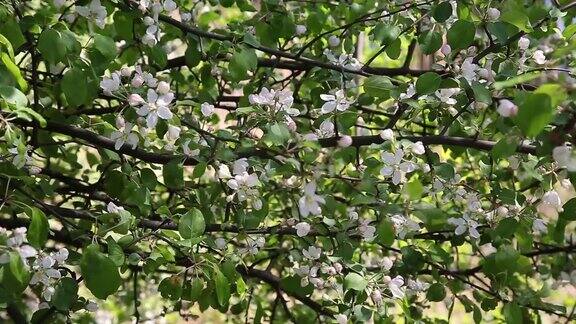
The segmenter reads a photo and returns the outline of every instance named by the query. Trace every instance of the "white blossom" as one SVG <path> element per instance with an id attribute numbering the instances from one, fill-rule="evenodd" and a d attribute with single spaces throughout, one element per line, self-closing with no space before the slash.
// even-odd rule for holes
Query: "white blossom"
<path id="1" fill-rule="evenodd" d="M 405 217 L 402 215 L 397 214 L 390 217 L 391 220 L 394 226 L 397 235 L 400 239 L 404 239 L 408 233 L 420 231 L 420 226 L 414 221 L 409 218 Z"/>
<path id="2" fill-rule="evenodd" d="M 451 97 L 455 95 L 459 92 L 459 88 L 443 88 L 441 89 L 436 91 L 435 94 L 440 100 L 442 102 L 447 104 L 448 105 L 455 105 L 457 101 Z"/>
<path id="3" fill-rule="evenodd" d="M 226 247 L 227 243 L 225 239 L 220 237 L 220 238 L 215 239 L 215 244 L 216 248 L 221 249 L 219 250 L 224 250 Z"/>
<path id="4" fill-rule="evenodd" d="M 159 94 L 164 95 L 169 93 L 170 91 L 170 86 L 167 82 L 163 81 L 159 81 L 157 85 L 156 90 Z"/>
<path id="5" fill-rule="evenodd" d="M 210 117 L 214 112 L 215 106 L 209 103 L 205 102 L 201 104 L 201 111 L 202 115 L 206 117 Z"/>
<path id="6" fill-rule="evenodd" d="M 238 249 L 241 254 L 249 254 L 254 255 L 258 253 L 259 249 L 260 249 L 264 246 L 265 242 L 265 241 L 264 237 L 258 237 L 255 239 L 248 237 L 247 236 L 246 241 L 246 246 L 242 248 Z"/>
<path id="7" fill-rule="evenodd" d="M 348 323 L 348 319 L 346 315 L 342 314 L 338 314 L 334 316 L 338 324 L 346 324 Z"/>
<path id="8" fill-rule="evenodd" d="M 479 238 L 480 234 L 476 228 L 480 225 L 475 220 L 471 219 L 468 214 L 464 214 L 461 218 L 456 218 L 452 217 L 447 220 L 448 223 L 456 226 L 455 233 L 457 235 L 461 235 L 468 231 L 470 236 L 475 239 Z"/>
<path id="9" fill-rule="evenodd" d="M 90 312 L 95 312 L 99 309 L 98 304 L 93 301 L 88 301 L 85 307 L 86 310 Z"/>
<path id="10" fill-rule="evenodd" d="M 576 155 L 572 147 L 567 145 L 562 145 L 554 148 L 552 152 L 554 160 L 557 162 L 560 167 L 565 167 L 568 171 L 572 172 L 576 171 Z"/>
<path id="11" fill-rule="evenodd" d="M 546 57 L 543 51 L 541 50 L 537 50 L 534 52 L 532 57 L 537 64 L 542 65 L 546 63 Z"/>
<path id="12" fill-rule="evenodd" d="M 318 215 L 321 213 L 321 209 L 320 204 L 326 203 L 324 198 L 316 194 L 316 182 L 308 182 L 304 187 L 304 195 L 300 198 L 298 202 L 299 210 L 302 216 L 306 217 L 311 214 L 314 215 Z"/>
<path id="13" fill-rule="evenodd" d="M 126 210 L 123 207 L 119 206 L 118 206 L 112 202 L 109 202 L 107 206 L 107 209 L 108 213 L 113 213 L 117 214 L 122 212 Z"/>
<path id="14" fill-rule="evenodd" d="M 100 86 L 104 93 L 108 95 L 112 95 L 114 91 L 115 92 L 119 90 L 121 83 L 120 76 L 117 72 L 113 72 L 110 77 L 104 77 L 102 81 L 100 82 Z"/>
<path id="15" fill-rule="evenodd" d="M 181 128 L 173 125 L 169 125 L 165 136 L 168 141 L 173 141 L 177 140 L 180 136 Z"/>
<path id="16" fill-rule="evenodd" d="M 532 229 L 534 232 L 543 234 L 547 232 L 548 230 L 546 221 L 542 220 L 544 219 L 537 218 L 533 220 Z"/>
<path id="17" fill-rule="evenodd" d="M 371 294 L 371 298 L 376 305 L 380 305 L 382 302 L 383 298 L 380 290 L 378 289 L 374 289 Z"/>
<path id="18" fill-rule="evenodd" d="M 297 109 L 292 107 L 294 99 L 291 91 L 285 90 L 277 91 L 273 89 L 268 89 L 264 87 L 261 90 L 259 94 L 251 94 L 249 97 L 249 102 L 254 105 L 257 105 L 269 107 L 273 109 L 273 112 L 284 112 L 290 116 L 298 116 L 301 112 Z"/>
<path id="19" fill-rule="evenodd" d="M 537 211 L 542 214 L 549 217 L 557 216 L 561 212 L 563 211 L 562 203 L 561 199 L 559 195 L 554 189 L 545 193 L 537 207 Z"/>
<path id="20" fill-rule="evenodd" d="M 397 149 L 395 153 L 388 152 L 384 152 L 380 155 L 384 164 L 379 173 L 386 178 L 392 178 L 392 183 L 397 185 L 406 181 L 405 175 L 412 172 L 416 170 L 416 166 L 413 162 L 409 161 L 403 161 L 404 155 L 404 151 L 401 149 Z"/>
<path id="21" fill-rule="evenodd" d="M 329 113 L 335 110 L 340 111 L 344 111 L 349 108 L 353 101 L 349 100 L 346 96 L 344 90 L 340 89 L 333 94 L 321 94 L 320 97 L 325 102 L 321 109 L 323 114 Z"/>
<path id="22" fill-rule="evenodd" d="M 115 130 L 111 135 L 111 140 L 115 141 L 115 150 L 119 150 L 126 144 L 132 148 L 132 149 L 136 149 L 139 139 L 136 133 L 132 132 L 133 124 L 126 122 L 124 127 L 120 130 Z"/>
<path id="23" fill-rule="evenodd" d="M 183 154 L 187 156 L 188 157 L 194 157 L 199 155 L 200 151 L 199 149 L 190 149 L 190 145 L 191 139 L 187 139 L 182 145 Z"/>
<path id="24" fill-rule="evenodd" d="M 392 278 L 388 276 L 384 276 L 384 280 L 387 284 L 393 298 L 401 299 L 404 298 L 405 294 L 404 279 L 403 277 L 398 275 L 392 279 Z"/>
<path id="25" fill-rule="evenodd" d="M 105 20 L 107 15 L 106 8 L 100 4 L 100 0 L 92 0 L 88 6 L 77 6 L 76 11 L 79 15 L 94 21 L 94 22 L 99 28 L 103 29 L 105 25 Z"/>
<path id="26" fill-rule="evenodd" d="M 391 269 L 393 265 L 393 261 L 388 257 L 382 257 L 384 258 L 380 259 L 378 263 L 382 270 L 386 272 L 390 270 Z"/>
<path id="27" fill-rule="evenodd" d="M 170 110 L 169 106 L 174 98 L 174 94 L 170 93 L 163 95 L 159 96 L 157 92 L 152 89 L 148 89 L 146 102 L 137 110 L 137 114 L 146 118 L 147 128 L 154 128 L 156 125 L 159 118 L 167 120 L 171 119 L 173 115 Z"/>
<path id="28" fill-rule="evenodd" d="M 303 256 L 310 260 L 315 260 L 320 258 L 321 254 L 321 249 L 314 246 L 310 246 L 306 249 L 303 249 L 302 252 Z"/>
<path id="29" fill-rule="evenodd" d="M 473 81 L 477 79 L 477 71 L 479 68 L 478 64 L 473 63 L 473 57 L 469 57 L 465 59 L 460 68 L 463 77 L 471 84 L 472 82 Z"/>
<path id="30" fill-rule="evenodd" d="M 401 93 L 399 97 L 401 101 L 402 100 L 409 99 L 413 97 L 416 93 L 416 89 L 414 84 L 409 84 L 408 88 L 407 88 L 406 92 Z"/>
<path id="31" fill-rule="evenodd" d="M 192 18 L 192 14 L 187 12 L 183 12 L 185 13 L 181 13 L 180 18 L 181 16 L 181 21 L 184 22 L 189 22 Z"/>
<path id="32" fill-rule="evenodd" d="M 369 241 L 371 241 L 375 236 L 376 228 L 369 223 L 372 222 L 368 219 L 362 219 L 364 220 L 360 220 L 358 227 L 358 231 L 364 240 Z"/>
<path id="33" fill-rule="evenodd" d="M 237 196 L 239 201 L 245 201 L 251 198 L 256 204 L 253 203 L 253 207 L 257 209 L 258 205 L 257 201 L 260 201 L 258 189 L 253 188 L 259 185 L 258 175 L 254 173 L 250 174 L 244 172 L 236 175 L 233 178 L 227 181 L 227 184 L 230 189 L 234 190 Z"/>
<path id="34" fill-rule="evenodd" d="M 338 55 L 334 53 L 328 49 L 324 49 L 324 54 L 332 64 L 351 70 L 360 70 L 362 67 L 362 63 L 352 55 L 346 53 L 342 53 Z"/>
<path id="35" fill-rule="evenodd" d="M 227 179 L 232 178 L 232 174 L 231 174 L 228 166 L 224 164 L 220 164 L 222 165 L 219 165 L 218 171 L 217 173 L 219 178 L 222 179 Z"/>
<path id="36" fill-rule="evenodd" d="M 309 225 L 307 222 L 301 222 L 297 224 L 293 227 L 296 229 L 297 236 L 302 237 L 307 236 L 311 229 L 310 223 Z"/>

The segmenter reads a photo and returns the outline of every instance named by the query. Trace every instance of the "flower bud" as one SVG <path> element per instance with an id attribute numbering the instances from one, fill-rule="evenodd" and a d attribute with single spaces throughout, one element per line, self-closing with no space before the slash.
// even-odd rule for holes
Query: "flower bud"
<path id="1" fill-rule="evenodd" d="M 383 140 L 388 141 L 392 141 L 394 138 L 394 134 L 392 129 L 385 129 L 380 132 L 380 136 Z"/>
<path id="2" fill-rule="evenodd" d="M 130 94 L 128 98 L 128 102 L 130 106 L 137 106 L 142 104 L 146 102 L 145 101 L 139 94 Z"/>
<path id="3" fill-rule="evenodd" d="M 119 129 L 124 127 L 125 125 L 125 118 L 124 120 L 123 116 L 120 115 L 116 117 L 115 123 L 117 128 Z"/>
<path id="4" fill-rule="evenodd" d="M 134 76 L 131 82 L 131 85 L 134 87 L 138 88 L 142 86 L 144 82 L 144 80 L 141 75 L 138 74 Z"/>
<path id="5" fill-rule="evenodd" d="M 518 41 L 518 46 L 520 50 L 524 51 L 529 48 L 530 43 L 530 41 L 527 37 L 523 36 Z"/>
<path id="6" fill-rule="evenodd" d="M 167 82 L 163 81 L 160 81 L 157 86 L 157 89 L 158 93 L 162 94 L 162 95 L 166 94 L 170 92 L 170 86 Z"/>
<path id="7" fill-rule="evenodd" d="M 518 111 L 518 107 L 512 102 L 510 100 L 504 99 L 502 100 L 501 100 L 497 109 L 497 111 L 501 116 L 506 117 L 512 117 L 516 115 Z"/>
<path id="8" fill-rule="evenodd" d="M 338 139 L 337 143 L 339 147 L 349 147 L 352 143 L 352 137 L 351 137 L 347 135 L 343 135 Z"/>
<path id="9" fill-rule="evenodd" d="M 440 50 L 442 54 L 445 54 L 443 55 L 447 56 L 451 53 L 452 49 L 451 51 L 451 46 L 448 44 L 444 44 L 441 48 Z"/>
<path id="10" fill-rule="evenodd" d="M 121 76 L 125 77 L 129 77 L 130 76 L 132 72 L 131 72 L 130 68 L 126 67 L 122 67 L 124 68 L 121 68 L 120 72 Z"/>
<path id="11" fill-rule="evenodd" d="M 494 8 L 488 8 L 487 12 L 487 16 L 490 21 L 494 21 L 498 20 L 500 16 L 500 12 L 498 9 Z"/>
<path id="12" fill-rule="evenodd" d="M 328 40 L 329 46 L 334 47 L 338 46 L 340 44 L 340 40 L 337 36 L 331 35 Z"/>
<path id="13" fill-rule="evenodd" d="M 296 34 L 298 35 L 302 35 L 306 33 L 307 29 L 308 28 L 304 25 L 297 25 L 296 28 Z"/>

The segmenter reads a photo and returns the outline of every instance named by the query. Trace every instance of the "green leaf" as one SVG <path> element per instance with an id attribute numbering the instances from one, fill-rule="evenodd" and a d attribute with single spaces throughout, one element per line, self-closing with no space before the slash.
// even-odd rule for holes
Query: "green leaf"
<path id="1" fill-rule="evenodd" d="M 173 160 L 163 166 L 163 176 L 165 185 L 170 188 L 175 189 L 179 189 L 184 187 L 183 168 L 182 164 L 178 160 Z"/>
<path id="2" fill-rule="evenodd" d="M 102 35 L 98 34 L 94 34 L 94 38 L 93 47 L 99 52 L 107 59 L 111 61 L 116 57 L 117 51 L 115 43 L 113 39 L 109 37 Z"/>
<path id="3" fill-rule="evenodd" d="M 199 48 L 198 43 L 196 40 L 189 38 L 188 43 L 188 45 L 185 52 L 185 61 L 186 65 L 190 68 L 196 67 L 201 61 L 202 57 L 202 53 Z"/>
<path id="4" fill-rule="evenodd" d="M 112 260 L 104 254 L 100 252 L 97 245 L 93 244 L 84 249 L 80 265 L 83 278 L 86 286 L 92 293 L 96 297 L 100 299 L 105 299 L 110 295 L 116 292 L 120 286 L 122 282 L 118 269 Z"/>
<path id="5" fill-rule="evenodd" d="M 21 294 L 26 288 L 30 279 L 30 274 L 27 267 L 17 252 L 9 252 L 9 262 L 0 267 L 0 302 L 12 301 L 19 298 Z"/>
<path id="6" fill-rule="evenodd" d="M 400 38 L 397 38 L 397 39 L 387 46 L 387 47 L 385 52 L 388 57 L 394 60 L 399 58 L 402 51 L 402 42 Z"/>
<path id="7" fill-rule="evenodd" d="M 443 301 L 446 296 L 445 285 L 444 285 L 440 283 L 433 283 L 428 289 L 426 296 L 429 301 L 436 302 Z"/>
<path id="8" fill-rule="evenodd" d="M 148 52 L 151 60 L 151 64 L 155 65 L 159 68 L 164 68 L 166 65 L 168 60 L 167 55 L 167 54 L 163 48 L 159 46 L 148 47 Z"/>
<path id="9" fill-rule="evenodd" d="M 431 31 L 428 31 L 421 34 L 418 39 L 421 49 L 424 54 L 433 54 L 441 48 L 442 44 L 442 35 L 439 33 Z"/>
<path id="10" fill-rule="evenodd" d="M 442 79 L 437 73 L 433 72 L 426 72 L 419 77 L 416 82 L 416 90 L 418 94 L 430 94 L 435 92 L 440 86 Z"/>
<path id="11" fill-rule="evenodd" d="M 393 243 L 395 239 L 395 233 L 393 224 L 389 221 L 385 219 L 383 219 L 378 226 L 376 230 L 377 237 L 376 240 L 377 242 L 386 246 L 391 246 Z"/>
<path id="12" fill-rule="evenodd" d="M 280 288 L 287 293 L 296 295 L 297 296 L 308 296 L 314 291 L 314 287 L 311 283 L 304 287 L 301 286 L 301 278 L 295 275 L 283 277 L 280 282 Z"/>
<path id="13" fill-rule="evenodd" d="M 486 87 L 485 85 L 480 83 L 477 81 L 473 81 L 472 85 L 471 85 L 476 101 L 488 104 L 492 104 L 492 97 L 490 92 Z"/>
<path id="14" fill-rule="evenodd" d="M 0 34 L 6 37 L 10 44 L 11 48 L 19 48 L 27 42 L 23 34 L 19 22 L 16 20 L 17 16 L 4 16 L 3 19 L 4 20 L 0 27 Z"/>
<path id="15" fill-rule="evenodd" d="M 51 304 L 59 310 L 64 312 L 69 310 L 72 305 L 77 301 L 78 297 L 78 286 L 77 282 L 73 279 L 69 277 L 64 277 L 59 281 L 51 300 Z"/>
<path id="16" fill-rule="evenodd" d="M 291 138 L 291 135 L 289 130 L 285 124 L 283 123 L 275 123 L 270 126 L 269 130 L 268 137 L 274 144 L 279 145 L 283 144 Z"/>
<path id="17" fill-rule="evenodd" d="M 518 139 L 512 136 L 507 136 L 498 141 L 494 147 L 492 148 L 491 153 L 492 157 L 496 160 L 507 158 L 515 153 L 518 145 Z"/>
<path id="18" fill-rule="evenodd" d="M 375 97 L 388 97 L 390 90 L 395 88 L 388 77 L 382 76 L 371 76 L 364 81 L 363 87 L 365 92 L 369 95 Z"/>
<path id="19" fill-rule="evenodd" d="M 48 238 L 49 230 L 49 224 L 47 219 L 44 213 L 40 209 L 33 207 L 29 207 L 29 216 L 31 220 L 27 233 L 27 238 L 29 243 L 34 247 L 39 249 L 43 247 Z"/>
<path id="20" fill-rule="evenodd" d="M 67 45 L 60 32 L 54 29 L 45 29 L 39 37 L 37 47 L 39 51 L 47 62 L 51 64 L 55 64 L 62 61 L 65 57 L 67 52 Z"/>
<path id="21" fill-rule="evenodd" d="M 205 162 L 201 162 L 194 166 L 194 168 L 192 174 L 192 178 L 200 178 L 205 172 L 207 165 L 207 163 Z"/>
<path id="22" fill-rule="evenodd" d="M 166 298 L 172 300 L 177 300 L 181 298 L 182 294 L 182 282 L 179 276 L 174 275 L 169 277 L 164 278 L 160 283 L 158 287 L 158 290 L 163 298 Z"/>
<path id="23" fill-rule="evenodd" d="M 229 63 L 229 69 L 231 74 L 234 79 L 238 80 L 242 80 L 247 78 L 249 71 L 254 71 L 257 66 L 257 58 L 256 54 L 254 50 L 250 48 L 243 47 L 240 51 L 236 52 L 232 57 Z"/>
<path id="24" fill-rule="evenodd" d="M 380 42 L 383 45 L 387 45 L 392 43 L 398 38 L 401 33 L 401 29 L 394 25 L 386 23 L 380 23 L 374 27 L 374 31 L 373 32 L 375 40 Z"/>
<path id="25" fill-rule="evenodd" d="M 506 303 L 503 308 L 503 313 L 507 324 L 520 324 L 525 323 L 523 317 L 523 315 L 521 307 L 516 303 L 512 302 L 513 303 Z"/>
<path id="26" fill-rule="evenodd" d="M 537 78 L 541 75 L 541 72 L 531 72 L 533 73 L 528 73 L 522 74 L 518 76 L 507 79 L 507 80 L 495 82 L 493 86 L 495 90 L 499 90 L 507 88 L 516 86 L 518 84 L 527 83 Z"/>
<path id="27" fill-rule="evenodd" d="M 79 106 L 86 102 L 88 95 L 88 82 L 87 78 L 85 74 L 81 69 L 77 68 L 72 68 L 65 73 L 62 79 L 61 84 L 62 89 L 68 103 L 73 106 Z"/>
<path id="28" fill-rule="evenodd" d="M 0 97 L 1 97 L 7 102 L 14 105 L 18 106 L 23 107 L 27 106 L 28 102 L 28 100 L 24 94 L 19 90 L 17 88 L 9 86 L 0 86 Z"/>
<path id="29" fill-rule="evenodd" d="M 347 290 L 351 289 L 353 290 L 360 291 L 364 291 L 367 285 L 367 280 L 362 276 L 357 273 L 353 272 L 349 272 L 344 279 L 344 289 Z"/>
<path id="30" fill-rule="evenodd" d="M 123 250 L 121 246 L 117 244 L 111 236 L 108 236 L 107 241 L 106 239 L 107 243 L 108 253 L 109 257 L 117 267 L 122 267 L 120 266 L 124 265 L 125 259 L 125 255 Z"/>
<path id="31" fill-rule="evenodd" d="M 214 280 L 217 298 L 220 306 L 225 307 L 228 305 L 231 294 L 230 285 L 227 278 L 219 269 L 215 268 L 214 271 Z"/>
<path id="32" fill-rule="evenodd" d="M 466 48 L 473 43 L 476 29 L 475 25 L 471 22 L 463 20 L 458 20 L 450 28 L 447 33 L 447 39 L 448 43 L 452 48 L 454 50 L 458 50 Z"/>
<path id="33" fill-rule="evenodd" d="M 0 58 L 4 65 L 5 65 L 7 69 L 14 78 L 16 81 L 19 87 L 22 91 L 26 92 L 28 86 L 25 80 L 22 76 L 19 68 L 13 61 L 7 53 L 0 53 Z"/>
<path id="34" fill-rule="evenodd" d="M 563 205 L 563 211 L 559 214 L 559 218 L 562 219 L 569 221 L 576 221 L 576 198 L 572 198 L 567 202 Z"/>
<path id="35" fill-rule="evenodd" d="M 200 210 L 193 208 L 181 217 L 179 223 L 178 230 L 181 236 L 186 239 L 195 238 L 200 236 L 204 234 L 205 228 L 205 220 Z"/>
<path id="36" fill-rule="evenodd" d="M 409 181 L 409 182 L 405 184 L 403 188 L 410 200 L 419 200 L 424 192 L 424 188 L 422 184 L 418 178 L 414 177 Z"/>
<path id="37" fill-rule="evenodd" d="M 564 87 L 558 84 L 545 84 L 538 87 L 533 93 L 546 94 L 551 98 L 551 104 L 552 108 L 556 108 L 559 105 L 565 100 L 567 99 L 567 95 Z"/>
<path id="38" fill-rule="evenodd" d="M 519 29 L 527 33 L 533 32 L 530 22 L 527 11 L 523 4 L 518 3 L 518 1 L 514 0 L 508 0 L 505 4 L 501 11 L 500 20 L 511 24 L 515 26 Z"/>
<path id="39" fill-rule="evenodd" d="M 183 297 L 185 296 L 190 299 L 189 300 L 193 302 L 197 301 L 200 297 L 204 288 L 204 283 L 202 279 L 198 278 L 194 278 L 190 284 L 189 290 L 187 296 L 183 293 Z"/>
<path id="40" fill-rule="evenodd" d="M 445 1 L 440 3 L 434 7 L 432 11 L 432 15 L 436 21 L 440 23 L 444 22 L 449 18 L 451 17 L 453 10 L 451 5 L 449 1 Z"/>
<path id="41" fill-rule="evenodd" d="M 517 116 L 513 119 L 516 125 L 521 129 L 522 133 L 528 137 L 535 137 L 553 120 L 554 112 L 549 95 L 538 93 L 534 93 L 529 95 L 519 106 L 519 110 Z"/>
<path id="42" fill-rule="evenodd" d="M 576 33 L 576 25 L 573 24 L 566 27 L 562 33 L 563 36 L 569 41 Z"/>

